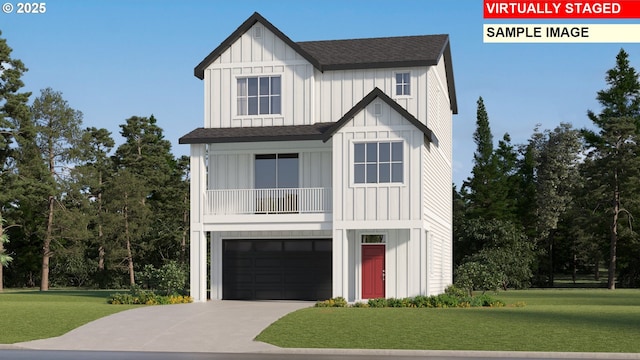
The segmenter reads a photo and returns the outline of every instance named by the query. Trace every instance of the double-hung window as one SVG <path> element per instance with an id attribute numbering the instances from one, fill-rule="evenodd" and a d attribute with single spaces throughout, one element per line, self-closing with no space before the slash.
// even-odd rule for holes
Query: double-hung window
<path id="1" fill-rule="evenodd" d="M 243 115 L 281 114 L 281 80 L 280 76 L 264 76 L 260 77 L 237 78 L 237 115 Z"/>
<path id="2" fill-rule="evenodd" d="M 381 142 L 374 142 L 354 143 L 354 184 L 377 183 L 403 183 L 403 141 L 383 141 Z"/>
<path id="3" fill-rule="evenodd" d="M 410 73 L 408 72 L 404 72 L 406 73 L 397 73 L 395 74 L 396 78 L 396 96 L 407 96 L 411 95 L 410 77 Z"/>

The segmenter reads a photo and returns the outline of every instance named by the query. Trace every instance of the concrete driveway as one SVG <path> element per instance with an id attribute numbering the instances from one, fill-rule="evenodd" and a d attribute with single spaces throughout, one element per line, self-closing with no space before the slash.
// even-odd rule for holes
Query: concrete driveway
<path id="1" fill-rule="evenodd" d="M 206 303 L 200 303 L 143 307 L 125 311 L 99 319 L 71 331 L 59 337 L 13 344 L 18 347 L 32 349 L 69 350 L 149 351 L 190 352 L 268 352 L 279 348 L 271 345 L 253 340 L 262 330 L 281 317 L 298 309 L 313 306 L 313 302 L 261 301 L 211 301 Z"/>

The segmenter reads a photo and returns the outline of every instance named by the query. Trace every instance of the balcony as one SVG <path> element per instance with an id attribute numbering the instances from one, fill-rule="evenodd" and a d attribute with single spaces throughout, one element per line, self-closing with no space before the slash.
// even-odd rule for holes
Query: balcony
<path id="1" fill-rule="evenodd" d="M 332 195 L 331 188 L 273 188 L 269 189 L 237 189 L 209 190 L 205 191 L 204 210 L 204 216 L 249 215 L 306 214 L 324 214 L 332 212 Z"/>

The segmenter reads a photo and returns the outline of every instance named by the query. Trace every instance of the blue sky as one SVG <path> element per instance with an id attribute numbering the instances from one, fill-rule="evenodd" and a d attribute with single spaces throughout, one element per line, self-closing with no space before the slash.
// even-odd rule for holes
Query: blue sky
<path id="1" fill-rule="evenodd" d="M 46 2 L 46 14 L 0 14 L 0 31 L 14 51 L 12 56 L 22 60 L 29 69 L 24 77 L 25 89 L 38 95 L 40 89 L 50 87 L 61 92 L 70 105 L 84 113 L 84 125 L 108 128 L 118 143 L 122 141 L 119 125 L 128 117 L 154 114 L 177 156 L 188 154 L 188 145 L 178 145 L 178 138 L 203 124 L 203 83 L 193 75 L 193 68 L 256 10 L 295 41 L 450 33 L 459 112 L 454 118 L 454 181 L 458 186 L 469 176 L 475 145 L 471 138 L 475 127 L 476 101 L 481 95 L 484 99 L 496 143 L 507 131 L 515 144 L 526 142 L 537 123 L 544 129 L 552 129 L 561 122 L 570 122 L 576 127 L 592 126 L 586 116 L 587 109 L 599 111 L 595 93 L 605 87 L 605 72 L 615 65 L 615 55 L 622 47 L 630 54 L 631 65 L 640 70 L 640 44 L 483 44 L 482 27 L 484 23 L 537 23 L 533 21 L 483 20 L 481 0 L 304 1 L 268 0 L 258 1 L 134 0 L 56 0 Z M 597 20 L 581 20 L 576 23 L 597 23 Z"/>

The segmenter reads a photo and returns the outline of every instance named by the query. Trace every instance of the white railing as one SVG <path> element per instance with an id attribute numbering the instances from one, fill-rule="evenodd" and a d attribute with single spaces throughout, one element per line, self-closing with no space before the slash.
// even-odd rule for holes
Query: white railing
<path id="1" fill-rule="evenodd" d="M 237 189 L 209 190 L 205 192 L 204 212 L 208 215 L 257 214 L 294 214 L 327 213 L 332 211 L 331 188 L 273 188 L 271 189 Z"/>

